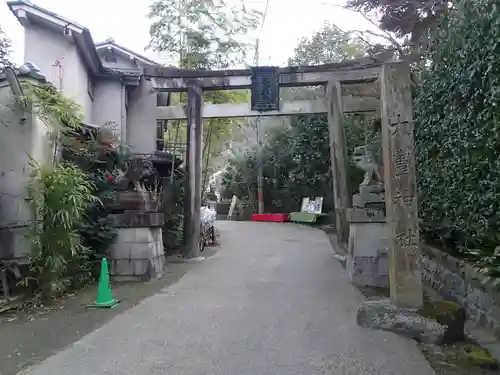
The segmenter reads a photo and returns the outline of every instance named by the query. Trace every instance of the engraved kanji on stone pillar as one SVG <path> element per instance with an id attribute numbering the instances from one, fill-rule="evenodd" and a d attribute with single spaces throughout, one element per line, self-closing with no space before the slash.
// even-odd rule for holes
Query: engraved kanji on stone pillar
<path id="1" fill-rule="evenodd" d="M 423 304 L 423 291 L 421 277 L 420 262 L 417 193 L 416 183 L 414 145 L 414 127 L 412 111 L 410 73 L 408 64 L 401 62 L 385 63 L 382 69 L 381 79 L 382 119 L 382 130 L 387 221 L 390 228 L 391 238 L 389 250 L 389 271 L 391 300 L 398 306 L 412 308 L 420 308 Z"/>

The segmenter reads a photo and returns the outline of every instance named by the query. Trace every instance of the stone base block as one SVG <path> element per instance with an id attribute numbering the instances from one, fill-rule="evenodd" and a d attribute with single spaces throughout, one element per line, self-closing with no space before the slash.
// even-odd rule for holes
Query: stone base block
<path id="1" fill-rule="evenodd" d="M 27 237 L 29 233 L 29 225 L 21 225 L 14 228 L 10 227 L 4 228 L 0 228 L 0 259 L 12 260 L 13 259 L 19 260 L 27 258 L 31 251 L 31 244 Z"/>
<path id="2" fill-rule="evenodd" d="M 355 257 L 347 256 L 346 267 L 350 279 L 353 284 L 360 286 L 369 286 L 385 288 L 389 288 L 388 263 L 388 259 L 387 254 L 373 257 Z"/>
<path id="3" fill-rule="evenodd" d="M 164 275 L 167 267 L 166 258 L 164 254 L 162 234 L 161 228 L 157 227 L 152 228 L 144 227 L 139 228 L 118 228 L 118 236 L 110 251 L 110 275 L 114 281 L 143 281 L 158 278 Z"/>
<path id="4" fill-rule="evenodd" d="M 384 259 L 377 257 L 359 257 L 353 258 L 349 256 L 347 259 L 346 265 L 347 273 L 352 283 L 359 286 L 370 286 L 382 288 L 389 288 L 389 276 L 386 272 L 388 267 L 383 265 L 381 268 L 379 265 L 380 263 L 385 264 L 387 263 L 387 257 Z"/>
<path id="5" fill-rule="evenodd" d="M 353 283 L 360 286 L 389 287 L 388 247 L 388 228 L 386 223 L 381 222 L 350 222 L 350 233 L 347 260 L 346 268 L 350 278 Z"/>
<path id="6" fill-rule="evenodd" d="M 357 316 L 357 324 L 362 327 L 389 331 L 429 344 L 441 344 L 445 335 L 446 327 L 438 323 L 433 319 L 424 317 L 418 314 L 416 310 L 410 309 L 399 308 L 395 306 L 388 300 L 379 300 L 375 301 L 365 301 L 358 311 Z"/>

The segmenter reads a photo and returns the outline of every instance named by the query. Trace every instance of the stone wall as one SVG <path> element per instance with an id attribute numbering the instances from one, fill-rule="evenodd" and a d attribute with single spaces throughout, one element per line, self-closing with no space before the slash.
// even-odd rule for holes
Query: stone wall
<path id="1" fill-rule="evenodd" d="M 497 331 L 500 327 L 500 279 L 492 278 L 478 272 L 472 266 L 461 261 L 445 253 L 427 245 L 421 246 L 422 254 L 422 277 L 425 285 L 435 291 L 443 298 L 455 301 L 462 305 L 466 309 L 469 319 L 481 327 L 485 327 Z"/>
<path id="2" fill-rule="evenodd" d="M 245 203 L 241 209 L 235 209 L 232 216 L 231 221 L 249 221 L 254 211 L 252 206 Z M 226 220 L 230 209 L 231 201 L 227 201 L 217 202 L 216 206 L 217 220 Z"/>

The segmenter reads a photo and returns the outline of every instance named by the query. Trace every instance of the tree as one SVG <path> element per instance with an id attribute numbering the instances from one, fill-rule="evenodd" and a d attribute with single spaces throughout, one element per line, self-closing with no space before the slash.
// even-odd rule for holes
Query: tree
<path id="1" fill-rule="evenodd" d="M 150 7 L 149 17 L 154 21 L 150 27 L 151 40 L 149 46 L 153 50 L 166 53 L 182 67 L 201 69 L 223 69 L 243 62 L 250 45 L 245 40 L 246 35 L 257 27 L 260 21 L 260 13 L 246 8 L 242 0 L 235 5 L 228 5 L 225 0 L 156 0 Z"/>
<path id="2" fill-rule="evenodd" d="M 366 46 L 358 39 L 352 37 L 351 33 L 343 31 L 335 25 L 325 25 L 323 29 L 315 33 L 309 38 L 302 38 L 294 50 L 294 56 L 288 60 L 289 65 L 318 65 L 330 62 L 340 62 L 360 58 L 366 55 Z"/>
<path id="3" fill-rule="evenodd" d="M 260 20 L 260 13 L 251 9 L 247 9 L 241 0 L 234 5 L 230 5 L 224 0 L 156 0 L 150 7 L 149 17 L 153 21 L 150 27 L 151 40 L 148 47 L 154 50 L 165 53 L 175 61 L 179 67 L 203 70 L 225 69 L 244 61 L 250 45 L 246 39 L 248 33 L 256 29 Z M 204 175 L 208 174 L 211 169 L 210 160 L 224 149 L 230 139 L 237 122 L 232 119 L 212 119 L 204 122 Z M 205 101 L 217 104 L 247 101 L 249 95 L 245 92 L 221 92 L 205 92 Z M 177 142 L 185 143 L 186 126 L 185 122 L 179 126 L 179 131 L 171 132 L 169 136 L 174 137 Z M 184 95 L 178 100 L 182 103 L 187 102 Z M 167 143 L 174 140 L 168 138 Z"/>
<path id="4" fill-rule="evenodd" d="M 367 54 L 366 45 L 359 39 L 353 38 L 351 33 L 343 31 L 332 23 L 331 25 L 325 25 L 322 30 L 315 32 L 310 38 L 302 38 L 298 43 L 294 50 L 294 56 L 288 59 L 288 65 L 318 65 L 339 62 L 361 58 Z M 282 90 L 282 95 L 284 100 L 296 100 L 313 99 L 324 95 L 324 89 L 320 87 L 308 88 L 286 88 Z"/>
<path id="5" fill-rule="evenodd" d="M 8 65 L 10 65 L 9 55 L 11 48 L 11 42 L 6 36 L 2 29 L 1 24 L 0 26 L 0 69 Z"/>
<path id="6" fill-rule="evenodd" d="M 358 38 L 353 37 L 352 33 L 343 31 L 333 24 L 331 25 L 325 25 L 322 30 L 316 32 L 309 38 L 302 38 L 294 50 L 294 56 L 288 60 L 290 65 L 316 65 L 340 62 L 350 60 L 357 59 L 367 55 L 369 49 L 366 43 Z M 359 121 L 359 117 L 351 116 L 345 116 L 346 132 L 347 141 L 349 150 L 352 151 L 354 147 L 364 142 L 369 135 L 364 121 Z M 324 88 L 293 88 L 284 92 L 284 96 L 289 100 L 310 99 L 324 95 Z M 323 116 L 324 126 L 327 127 L 327 121 L 326 116 Z M 311 116 L 314 120 L 317 116 Z"/>

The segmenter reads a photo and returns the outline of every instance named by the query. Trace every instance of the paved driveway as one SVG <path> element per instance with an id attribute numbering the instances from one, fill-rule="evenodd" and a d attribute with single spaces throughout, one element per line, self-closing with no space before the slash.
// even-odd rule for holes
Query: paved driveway
<path id="1" fill-rule="evenodd" d="M 352 286 L 340 264 L 335 260 L 326 235 L 321 231 L 296 225 L 241 222 L 219 222 L 222 246 L 215 256 L 196 266 L 178 282 L 116 317 L 107 324 L 29 371 L 33 375 L 152 375 L 161 374 L 184 375 L 311 375 L 321 374 L 348 375 L 431 375 L 433 372 L 413 342 L 393 334 L 359 328 L 355 322 L 357 309 L 362 300 L 361 294 Z"/>

